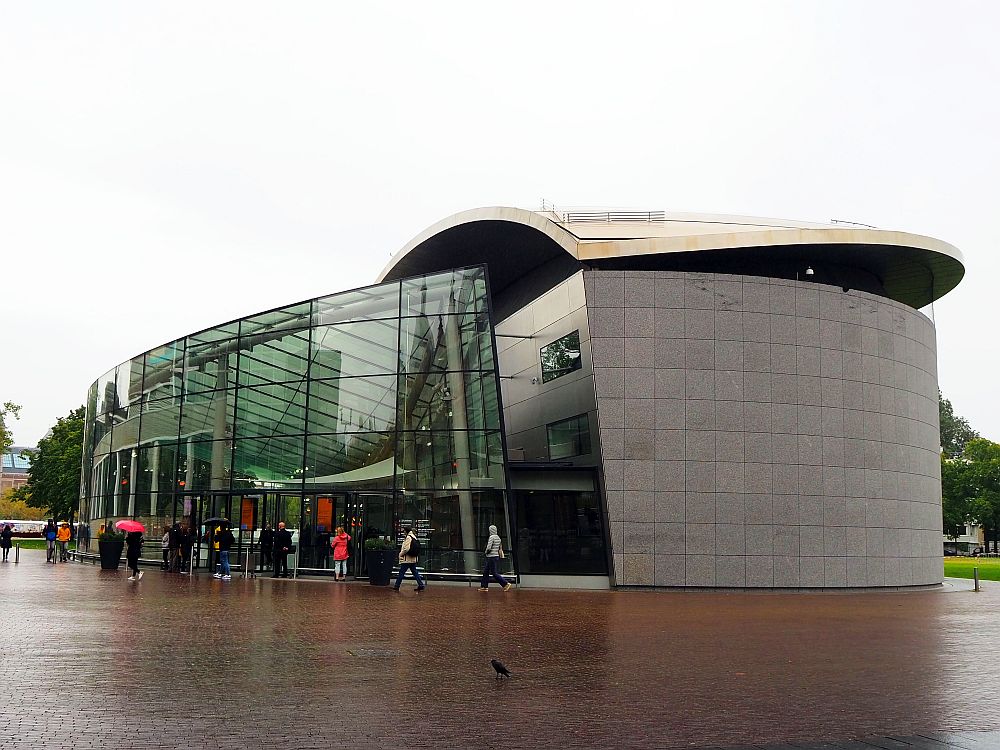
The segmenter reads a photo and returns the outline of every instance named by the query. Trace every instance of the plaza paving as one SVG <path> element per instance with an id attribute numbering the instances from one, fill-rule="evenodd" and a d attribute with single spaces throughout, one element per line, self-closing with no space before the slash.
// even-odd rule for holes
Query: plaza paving
<path id="1" fill-rule="evenodd" d="M 261 579 L 221 581 L 148 572 L 139 583 L 88 564 L 45 565 L 43 552 L 23 551 L 20 564 L 0 564 L 0 648 L 4 662 L 0 730 L 3 747 L 250 747 L 313 748 L 360 747 L 696 747 L 830 741 L 1000 728 L 1000 584 L 987 583 L 984 592 L 791 593 L 489 591 L 432 584 L 421 594 L 355 584 Z M 966 735 L 960 748 L 985 749 L 998 735 Z M 490 657 L 502 659 L 515 675 L 510 681 L 494 680 Z M 908 746 L 941 748 L 928 739 Z"/>

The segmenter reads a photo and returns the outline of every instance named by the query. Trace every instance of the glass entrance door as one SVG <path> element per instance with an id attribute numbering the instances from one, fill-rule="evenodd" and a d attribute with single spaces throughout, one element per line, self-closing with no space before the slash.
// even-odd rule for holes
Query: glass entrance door
<path id="1" fill-rule="evenodd" d="M 352 537 L 351 552 L 348 568 L 350 573 L 359 577 L 368 576 L 364 552 L 366 539 L 376 537 L 386 538 L 395 541 L 395 530 L 392 495 L 388 493 L 353 493 L 349 498 L 347 507 L 348 511 L 344 526 Z"/>
<path id="2" fill-rule="evenodd" d="M 261 548 L 260 541 L 262 531 L 269 526 L 272 532 L 276 531 L 280 522 L 285 522 L 287 530 L 291 532 L 294 544 L 298 544 L 302 519 L 303 497 L 297 493 L 262 492 L 257 501 L 257 531 L 255 537 L 258 554 L 257 565 L 259 572 L 269 569 L 274 565 L 270 549 L 266 550 Z M 298 552 L 288 557 L 289 570 L 295 566 Z"/>
<path id="3" fill-rule="evenodd" d="M 301 508 L 302 518 L 299 537 L 299 564 L 301 568 L 315 570 L 331 570 L 333 566 L 330 545 L 337 526 L 341 525 L 347 504 L 348 493 L 318 493 L 306 495 L 303 499 Z"/>

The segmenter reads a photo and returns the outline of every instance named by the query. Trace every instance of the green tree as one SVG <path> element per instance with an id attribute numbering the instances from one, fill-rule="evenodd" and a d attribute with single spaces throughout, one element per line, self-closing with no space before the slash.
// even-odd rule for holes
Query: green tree
<path id="1" fill-rule="evenodd" d="M 974 493 L 969 481 L 969 472 L 967 463 L 960 458 L 951 458 L 942 452 L 941 459 L 943 533 L 952 540 L 963 534 L 971 515 L 971 503 Z"/>
<path id="2" fill-rule="evenodd" d="M 79 494 L 85 409 L 82 405 L 65 417 L 59 418 L 50 435 L 40 440 L 37 449 L 26 452 L 31 463 L 28 482 L 14 492 L 16 499 L 22 500 L 32 507 L 46 509 L 51 517 L 62 518 L 71 518 L 78 504 Z"/>
<path id="3" fill-rule="evenodd" d="M 939 390 L 940 438 L 940 444 L 946 455 L 951 458 L 956 458 L 962 455 L 963 450 L 969 441 L 981 436 L 972 428 L 968 420 L 955 414 L 951 401 L 943 397 Z"/>
<path id="4" fill-rule="evenodd" d="M 1000 529 L 1000 445 L 983 438 L 974 438 L 967 443 L 959 460 L 963 465 L 964 478 L 961 492 L 967 497 L 968 519 L 983 528 L 985 542 L 988 549 L 992 540 L 994 552 L 998 549 L 998 529 Z"/>
<path id="5" fill-rule="evenodd" d="M 14 419 L 19 419 L 19 414 L 21 407 L 11 402 L 5 402 L 0 409 L 0 454 L 6 453 L 13 444 L 13 435 L 6 423 L 8 415 Z"/>

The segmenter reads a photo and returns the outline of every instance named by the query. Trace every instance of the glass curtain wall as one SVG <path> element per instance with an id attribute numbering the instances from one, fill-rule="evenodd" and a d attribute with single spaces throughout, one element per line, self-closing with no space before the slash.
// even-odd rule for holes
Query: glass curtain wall
<path id="1" fill-rule="evenodd" d="M 397 540 L 404 525 L 415 525 L 427 551 L 422 561 L 428 572 L 477 573 L 489 526 L 495 523 L 509 540 L 506 482 L 497 375 L 485 269 L 474 267 L 407 279 L 316 299 L 228 323 L 158 347 L 104 374 L 89 388 L 79 518 L 93 530 L 122 518 L 135 518 L 145 523 L 151 543 L 171 522 L 194 523 L 193 506 L 202 498 L 253 498 L 275 493 L 296 497 L 300 517 L 284 519 L 300 530 L 300 544 L 310 545 L 306 508 L 336 493 L 343 499 L 336 507 L 337 524 L 369 499 L 392 507 L 392 522 L 368 529 L 369 534 Z M 225 506 L 241 508 L 240 499 Z"/>

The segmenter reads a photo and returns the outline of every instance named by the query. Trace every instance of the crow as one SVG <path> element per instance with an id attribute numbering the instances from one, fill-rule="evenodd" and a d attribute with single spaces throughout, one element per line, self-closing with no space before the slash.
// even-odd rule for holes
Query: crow
<path id="1" fill-rule="evenodd" d="M 492 659 L 490 662 L 496 673 L 496 679 L 500 679 L 503 677 L 511 678 L 511 674 L 503 663 L 496 659 Z"/>

